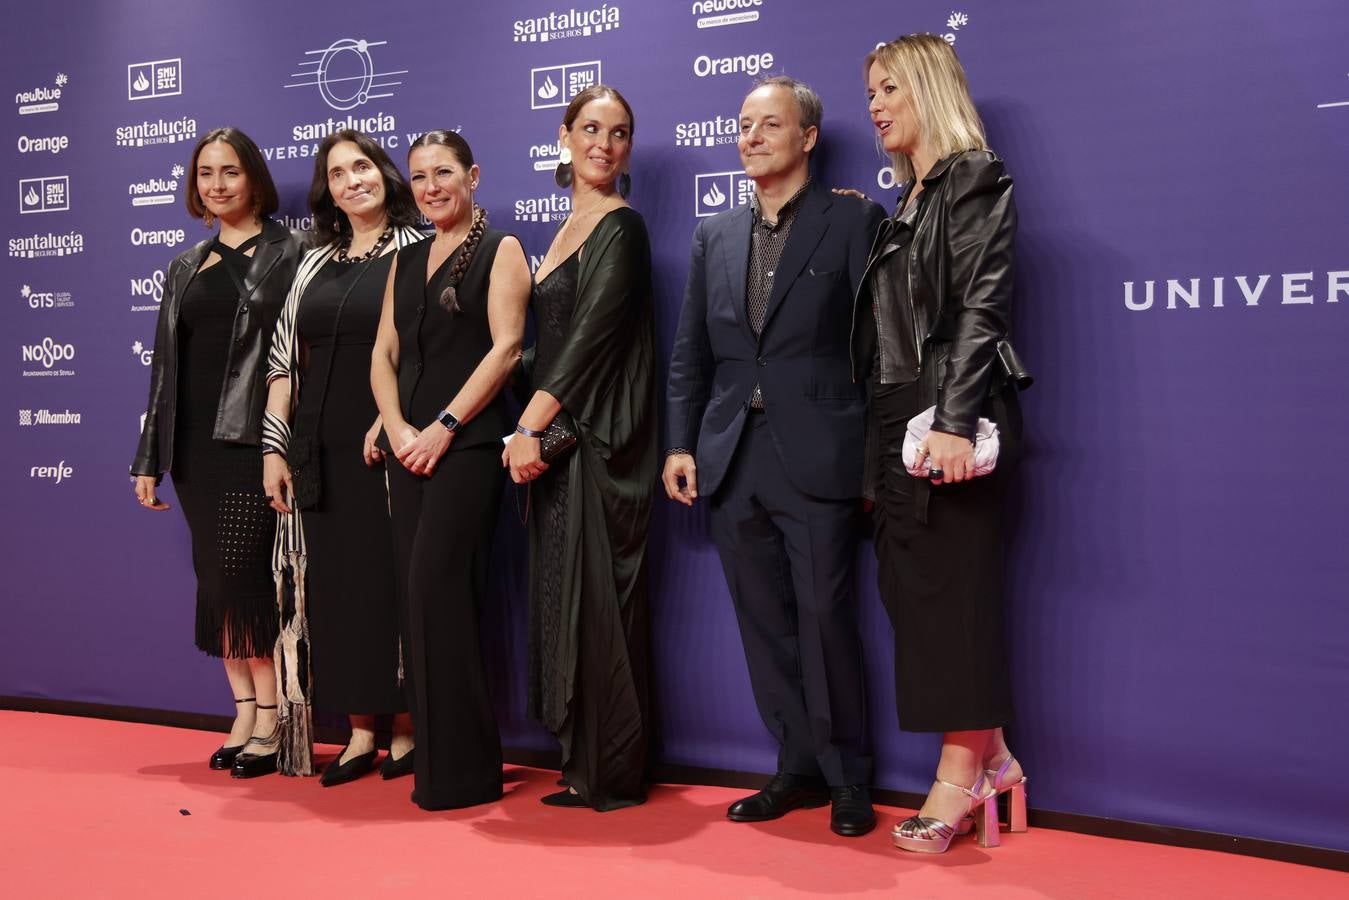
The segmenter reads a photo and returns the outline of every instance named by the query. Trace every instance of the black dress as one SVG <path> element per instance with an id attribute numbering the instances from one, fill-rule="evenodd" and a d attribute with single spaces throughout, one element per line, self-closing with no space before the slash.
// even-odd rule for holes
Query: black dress
<path id="1" fill-rule="evenodd" d="M 182 297 L 179 315 L 179 360 L 178 401 L 171 477 L 191 535 L 193 565 L 198 583 L 195 636 L 197 648 L 215 657 L 250 658 L 270 656 L 279 630 L 276 596 L 269 559 L 275 532 L 275 516 L 262 489 L 262 458 L 258 447 L 216 440 L 212 437 L 226 369 L 239 295 L 227 265 L 241 281 L 249 265 L 247 251 L 257 244 L 256 237 L 234 249 L 216 243 L 213 248 L 223 259 L 195 275 Z"/>
<path id="2" fill-rule="evenodd" d="M 568 782 L 594 810 L 610 810 L 643 803 L 651 725 L 648 698 L 648 597 L 645 544 L 657 469 L 653 325 L 649 246 L 643 220 L 633 209 L 609 212 L 596 226 L 581 250 L 535 286 L 533 301 L 538 340 L 523 364 L 533 389 L 548 391 L 575 422 L 579 439 L 575 449 L 531 484 L 533 512 L 530 523 L 531 571 L 530 712 L 557 736 L 562 746 L 562 771 Z"/>
<path id="3" fill-rule="evenodd" d="M 322 451 L 321 500 L 302 514 L 307 555 L 308 624 L 315 706 L 332 711 L 359 714 L 397 713 L 407 709 L 397 677 L 399 646 L 393 546 L 384 470 L 364 465 L 363 437 L 378 414 L 369 383 L 370 358 L 393 254 L 366 263 L 348 264 L 332 260 L 318 272 L 301 298 L 296 315 L 296 330 L 308 352 L 292 431 L 297 438 L 317 434 Z"/>
<path id="4" fill-rule="evenodd" d="M 512 429 L 499 396 L 462 426 L 430 477 L 410 473 L 390 454 L 386 459 L 400 595 L 404 608 L 404 665 L 416 741 L 414 802 L 426 809 L 456 808 L 494 801 L 502 795 L 502 753 L 479 642 L 479 610 L 485 598 L 486 571 L 504 480 L 501 462 L 501 438 Z M 427 283 L 428 239 L 399 250 L 394 298 L 394 318 L 399 341 L 399 396 L 404 418 L 417 429 L 443 428 L 434 418 L 453 399 L 493 345 L 486 311 L 490 272 L 504 232 L 487 229 L 457 289 L 456 309 L 439 302 L 458 253 L 450 255 Z"/>

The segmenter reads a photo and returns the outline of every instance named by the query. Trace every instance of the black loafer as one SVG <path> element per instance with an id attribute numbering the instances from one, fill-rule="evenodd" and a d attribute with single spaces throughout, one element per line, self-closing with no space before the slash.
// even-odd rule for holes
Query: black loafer
<path id="1" fill-rule="evenodd" d="M 273 752 L 259 755 L 248 753 L 241 753 L 235 757 L 231 770 L 231 778 L 251 778 L 274 773 L 277 771 L 278 752 Z"/>
<path id="2" fill-rule="evenodd" d="M 344 763 L 340 761 L 346 750 L 345 746 L 338 756 L 325 770 L 320 779 L 320 784 L 325 787 L 335 786 L 356 780 L 374 769 L 374 761 L 377 755 L 376 749 L 351 758 Z"/>
<path id="3" fill-rule="evenodd" d="M 868 787 L 861 785 L 830 787 L 831 813 L 831 830 L 842 836 L 854 837 L 865 835 L 874 829 L 876 822 Z"/>
<path id="4" fill-rule="evenodd" d="M 395 760 L 391 753 L 387 755 L 381 764 L 379 771 L 382 780 L 390 780 L 412 774 L 414 770 L 414 759 L 415 747 L 401 757 Z"/>
<path id="5" fill-rule="evenodd" d="M 245 745 L 221 746 L 210 756 L 209 768 L 213 770 L 223 770 L 230 769 L 236 758 L 243 749 Z"/>
<path id="6" fill-rule="evenodd" d="M 822 807 L 831 801 L 822 778 L 817 777 L 793 775 L 788 773 L 777 773 L 761 791 L 735 802 L 728 808 L 727 819 L 739 822 L 756 822 L 777 819 L 793 809 Z"/>
<path id="7" fill-rule="evenodd" d="M 546 805 L 567 808 L 585 808 L 589 805 L 579 794 L 573 793 L 569 790 L 565 790 L 543 796 L 540 801 Z"/>

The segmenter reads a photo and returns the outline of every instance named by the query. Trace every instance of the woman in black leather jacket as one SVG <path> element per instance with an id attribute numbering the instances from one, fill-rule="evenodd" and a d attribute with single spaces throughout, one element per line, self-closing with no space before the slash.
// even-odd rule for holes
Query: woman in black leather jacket
<path id="1" fill-rule="evenodd" d="M 897 210 L 878 233 L 854 312 L 854 376 L 870 372 L 873 401 L 868 443 L 868 494 L 874 501 L 880 591 L 896 632 L 896 694 L 901 729 L 945 734 L 935 783 L 919 813 L 895 827 L 895 845 L 920 852 L 943 852 L 954 835 L 966 833 L 973 811 L 985 846 L 997 845 L 997 793 L 1013 790 L 1013 830 L 1024 830 L 1024 777 L 1008 750 L 1001 731 L 1012 716 L 1002 614 L 1002 492 L 1020 436 L 1020 413 L 999 353 L 1008 332 L 1016 217 L 1011 180 L 987 145 L 958 60 L 948 43 L 932 35 L 910 35 L 880 46 L 864 61 L 870 114 L 884 148 L 894 160 L 897 182 L 908 183 Z M 981 416 L 998 425 L 1002 454 L 993 472 L 975 476 L 975 439 Z M 932 425 L 909 466 L 901 456 L 909 421 L 932 407 Z"/>
<path id="2" fill-rule="evenodd" d="M 238 778 L 275 771 L 275 682 L 272 653 L 279 626 L 270 559 L 275 523 L 262 483 L 261 428 L 266 390 L 266 362 L 272 334 L 303 248 L 300 236 L 267 217 L 278 208 L 277 191 L 255 142 L 235 128 L 220 128 L 205 135 L 193 151 L 186 202 L 188 212 L 211 228 L 218 219 L 220 233 L 177 256 L 169 266 L 157 327 L 146 418 L 131 471 L 138 500 L 146 509 L 167 510 L 156 491 L 164 472 L 170 472 L 191 534 L 194 571 L 197 577 L 196 644 L 206 654 L 222 657 L 237 706 L 229 740 L 210 759 L 211 769 L 228 769 Z"/>

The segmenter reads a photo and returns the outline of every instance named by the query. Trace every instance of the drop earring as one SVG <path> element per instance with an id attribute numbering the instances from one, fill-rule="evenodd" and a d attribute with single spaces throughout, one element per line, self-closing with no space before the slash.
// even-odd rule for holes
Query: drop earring
<path id="1" fill-rule="evenodd" d="M 559 188 L 568 188 L 572 183 L 573 178 L 572 165 L 572 153 L 568 147 L 563 147 L 559 154 L 559 161 L 555 171 L 555 182 Z"/>
<path id="2" fill-rule="evenodd" d="M 616 187 L 617 191 L 622 198 L 626 199 L 631 191 L 631 178 L 629 172 L 623 170 L 620 174 L 616 182 Z"/>

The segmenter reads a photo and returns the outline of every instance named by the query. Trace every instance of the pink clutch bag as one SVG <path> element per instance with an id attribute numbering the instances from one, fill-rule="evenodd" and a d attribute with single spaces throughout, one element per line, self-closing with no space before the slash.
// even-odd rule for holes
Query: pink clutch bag
<path id="1" fill-rule="evenodd" d="M 928 477 L 930 467 L 928 457 L 924 458 L 921 466 L 914 466 L 918 455 L 917 448 L 926 440 L 935 416 L 935 405 L 912 418 L 908 424 L 902 450 L 902 458 L 909 473 L 916 477 Z M 986 475 L 995 470 L 999 451 L 999 441 L 997 425 L 982 416 L 978 421 L 975 438 L 974 463 L 974 477 Z"/>

